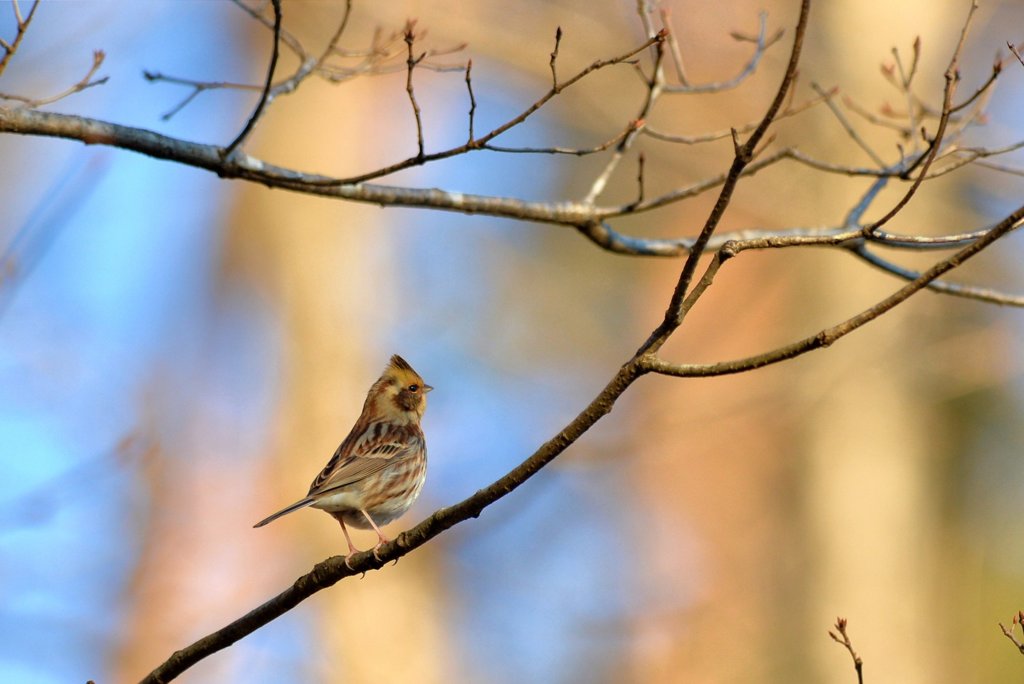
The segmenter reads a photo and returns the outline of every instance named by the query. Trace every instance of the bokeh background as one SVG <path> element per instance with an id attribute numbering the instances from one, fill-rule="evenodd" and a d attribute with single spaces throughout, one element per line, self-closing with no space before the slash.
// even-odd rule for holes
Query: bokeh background
<path id="1" fill-rule="evenodd" d="M 570 230 L 480 217 L 356 205 L 270 190 L 112 149 L 9 135 L 0 138 L 0 224 L 5 276 L 0 286 L 0 682 L 134 681 L 182 647 L 256 606 L 344 544 L 336 523 L 319 512 L 301 512 L 257 531 L 251 523 L 300 496 L 355 419 L 366 391 L 392 353 L 402 353 L 435 388 L 425 422 L 432 464 L 423 497 L 393 532 L 495 480 L 574 416 L 658 323 L 681 262 L 627 258 L 600 251 Z M 1018 522 L 1021 485 L 1021 315 L 1015 311 L 925 293 L 828 350 L 742 376 L 703 380 L 641 379 L 607 418 L 521 490 L 384 571 L 343 582 L 188 672 L 182 682 L 738 682 L 853 681 L 849 656 L 825 635 L 837 615 L 845 615 L 872 682 L 989 682 L 1018 677 L 1024 662 L 995 626 L 1023 606 L 1024 548 Z M 109 82 L 51 107 L 220 145 L 233 138 L 252 110 L 254 94 L 229 90 L 205 93 L 169 121 L 160 120 L 188 91 L 142 80 L 142 70 L 216 81 L 262 82 L 270 35 L 226 1 L 45 2 L 0 89 L 32 96 L 58 92 L 85 73 L 92 49 L 104 49 Z M 433 48 L 469 44 L 450 64 L 472 57 L 480 132 L 514 115 L 547 89 L 554 27 L 562 26 L 561 74 L 642 41 L 633 1 L 357 3 L 344 46 L 363 48 L 378 25 L 388 34 L 413 17 Z M 715 361 L 761 351 L 838 322 L 895 289 L 899 283 L 837 252 L 808 250 L 744 255 L 726 270 L 664 352 L 677 361 Z M 269 108 L 246 151 L 277 164 L 338 175 L 368 170 L 415 153 L 415 135 L 402 72 L 333 86 L 313 79 Z M 922 36 L 921 92 L 937 104 L 944 70 L 969 3 L 950 0 L 828 0 L 813 9 L 798 98 L 810 97 L 810 81 L 836 86 L 868 108 L 900 102 L 878 67 Z M 728 32 L 756 33 L 759 9 L 788 34 L 742 89 L 714 96 L 663 98 L 655 122 L 662 129 L 691 135 L 759 118 L 784 65 L 798 4 L 773 0 L 667 1 L 693 79 L 731 78 L 751 53 Z M 555 201 L 583 196 L 605 159 L 479 153 L 406 172 L 386 182 Z M 836 225 L 869 182 L 788 165 L 743 182 L 721 230 Z M 595 74 L 500 142 L 509 145 L 594 145 L 635 117 L 643 90 L 625 66 Z M 1021 181 L 981 168 L 930 183 L 892 228 L 898 232 L 949 233 L 997 220 L 1020 202 Z M 429 152 L 465 140 L 467 102 L 461 74 L 418 71 L 415 79 Z M 720 172 L 730 162 L 729 140 L 689 149 L 643 140 L 650 195 Z M 964 93 L 985 79 L 997 48 L 1020 39 L 1024 13 L 1018 3 L 985 1 L 963 60 Z M 779 127 L 779 141 L 838 162 L 868 164 L 823 106 Z M 991 124 L 971 134 L 975 145 L 1023 138 L 1021 65 L 1011 63 L 991 104 Z M 341 3 L 285 1 L 286 27 L 316 54 L 341 18 Z M 1012 237 L 955 275 L 967 281 L 1020 291 L 1020 242 Z M 713 200 L 710 195 L 617 226 L 647 236 L 694 235 Z M 623 164 L 604 200 L 624 201 L 635 193 L 633 160 Z M 863 134 L 891 159 L 896 140 L 859 122 Z M 13 17 L 2 7 L 0 36 L 13 36 Z"/>

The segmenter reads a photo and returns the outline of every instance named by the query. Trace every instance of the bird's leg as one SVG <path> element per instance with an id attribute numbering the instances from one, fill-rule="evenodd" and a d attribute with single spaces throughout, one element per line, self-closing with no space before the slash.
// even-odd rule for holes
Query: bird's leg
<path id="1" fill-rule="evenodd" d="M 351 539 L 346 526 L 342 517 L 340 516 L 337 518 L 340 524 L 348 546 L 349 555 L 354 554 L 360 552 L 354 545 Z"/>
<path id="2" fill-rule="evenodd" d="M 360 551 L 353 544 L 342 516 L 340 514 L 336 517 L 341 527 L 347 543 L 349 553 L 346 557 L 345 564 L 350 570 L 354 569 L 348 564 L 348 558 L 352 555 Z"/>
<path id="3" fill-rule="evenodd" d="M 361 509 L 360 511 L 378 535 L 378 542 L 373 549 L 375 558 L 379 561 L 381 560 L 377 555 L 377 551 L 381 545 L 390 541 L 383 533 L 376 524 L 372 518 L 367 512 L 366 510 Z"/>

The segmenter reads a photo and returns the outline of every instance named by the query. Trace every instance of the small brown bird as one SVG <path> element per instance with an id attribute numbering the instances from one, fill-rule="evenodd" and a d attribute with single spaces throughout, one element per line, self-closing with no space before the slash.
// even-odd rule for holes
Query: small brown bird
<path id="1" fill-rule="evenodd" d="M 404 359 L 394 354 L 381 376 L 370 388 L 359 419 L 312 484 L 306 497 L 258 522 L 254 527 L 260 527 L 288 513 L 309 506 L 329 512 L 340 523 L 351 554 L 358 551 L 351 540 L 345 523 L 363 529 L 374 529 L 380 538 L 375 548 L 388 541 L 379 528 L 404 514 L 417 498 L 425 481 L 427 461 L 425 439 L 419 424 L 426 407 L 426 394 L 432 390 Z"/>

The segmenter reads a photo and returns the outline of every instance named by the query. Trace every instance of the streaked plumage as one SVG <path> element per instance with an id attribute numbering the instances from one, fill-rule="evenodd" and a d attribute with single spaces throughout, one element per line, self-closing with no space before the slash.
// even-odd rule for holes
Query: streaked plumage
<path id="1" fill-rule="evenodd" d="M 419 424 L 426 406 L 426 395 L 431 389 L 404 359 L 394 354 L 381 377 L 370 388 L 360 418 L 311 485 L 306 497 L 259 522 L 254 527 L 259 527 L 293 511 L 309 506 L 328 512 L 340 522 L 351 554 L 357 551 L 350 539 L 346 525 L 375 530 L 379 538 L 378 546 L 388 540 L 378 528 L 405 513 L 418 496 L 424 483 L 427 463 L 425 439 Z"/>

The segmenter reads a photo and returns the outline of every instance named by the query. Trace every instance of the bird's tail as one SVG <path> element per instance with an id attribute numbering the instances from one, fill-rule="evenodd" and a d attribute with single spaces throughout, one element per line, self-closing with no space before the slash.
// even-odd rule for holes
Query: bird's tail
<path id="1" fill-rule="evenodd" d="M 306 497 L 273 514 L 262 520 L 254 525 L 254 529 L 265 525 L 285 515 L 308 506 L 313 503 L 315 499 L 312 497 Z"/>

